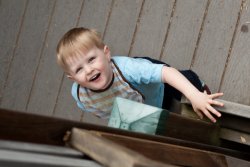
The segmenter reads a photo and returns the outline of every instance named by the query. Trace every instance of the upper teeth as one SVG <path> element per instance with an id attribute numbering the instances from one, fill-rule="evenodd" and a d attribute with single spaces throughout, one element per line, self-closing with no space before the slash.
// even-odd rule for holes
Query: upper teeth
<path id="1" fill-rule="evenodd" d="M 97 74 L 92 77 L 91 78 L 90 80 L 93 80 L 99 75 Z"/>

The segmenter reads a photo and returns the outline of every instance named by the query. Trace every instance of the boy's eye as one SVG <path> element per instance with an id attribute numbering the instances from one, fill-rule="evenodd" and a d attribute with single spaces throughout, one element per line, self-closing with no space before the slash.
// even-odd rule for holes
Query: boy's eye
<path id="1" fill-rule="evenodd" d="M 91 61 L 95 60 L 96 57 L 91 57 L 89 60 L 89 62 L 93 62 Z"/>
<path id="2" fill-rule="evenodd" d="M 76 69 L 76 73 L 77 73 L 83 68 L 81 67 L 80 67 Z"/>

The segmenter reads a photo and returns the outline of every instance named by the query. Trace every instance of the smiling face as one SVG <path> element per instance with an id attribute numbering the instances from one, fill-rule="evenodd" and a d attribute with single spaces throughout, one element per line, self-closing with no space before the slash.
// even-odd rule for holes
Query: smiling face
<path id="1" fill-rule="evenodd" d="M 102 90 L 108 87 L 112 80 L 113 75 L 112 68 L 110 63 L 111 57 L 109 48 L 105 45 L 103 50 L 96 47 L 94 47 L 86 52 L 83 51 L 78 53 L 74 56 L 69 57 L 66 61 L 66 62 L 68 66 L 68 77 L 73 80 L 75 81 L 83 87 L 93 90 Z"/>

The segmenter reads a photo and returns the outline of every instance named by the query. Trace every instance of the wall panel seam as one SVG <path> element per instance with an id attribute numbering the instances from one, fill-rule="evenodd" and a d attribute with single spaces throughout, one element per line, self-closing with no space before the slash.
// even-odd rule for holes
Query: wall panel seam
<path id="1" fill-rule="evenodd" d="M 36 67 L 32 82 L 30 91 L 29 93 L 27 102 L 25 107 L 25 111 L 27 111 L 28 107 L 28 106 L 30 102 L 31 97 L 34 86 L 35 81 L 36 77 L 40 64 L 41 59 L 43 55 L 46 43 L 48 37 L 48 33 L 50 28 L 51 22 L 54 14 L 55 8 L 57 1 L 58 0 L 55 0 L 53 6 L 52 10 L 50 14 L 49 21 L 46 32 L 42 47 L 41 51 L 40 51 L 38 63 L 37 67 Z"/>
<path id="2" fill-rule="evenodd" d="M 237 31 L 240 21 L 241 17 L 244 4 L 246 1 L 247 0 L 242 0 L 240 8 L 240 11 L 238 12 L 238 16 L 234 31 L 230 45 L 228 52 L 227 58 L 225 63 L 223 71 L 220 82 L 218 90 L 218 92 L 221 91 L 221 88 L 224 82 L 224 80 L 225 74 L 227 70 L 228 64 L 231 58 L 232 48 L 233 50 L 234 42 L 236 37 Z"/>
<path id="3" fill-rule="evenodd" d="M 132 39 L 130 47 L 128 54 L 129 58 L 131 55 L 131 51 L 132 51 L 135 40 L 135 39 L 139 25 L 140 25 L 140 21 L 143 9 L 144 9 L 145 0 L 143 0 L 142 3 L 139 14 L 137 20 L 135 28 Z"/>
<path id="4" fill-rule="evenodd" d="M 211 0 L 208 0 L 207 3 L 205 11 L 203 16 L 203 20 L 200 28 L 198 37 L 196 43 L 196 45 L 194 50 L 193 55 L 189 69 L 191 69 L 194 64 L 196 56 L 200 41 L 204 27 L 206 18 L 208 13 L 209 6 L 211 2 Z"/>
<path id="5" fill-rule="evenodd" d="M 169 19 L 169 22 L 167 28 L 166 33 L 164 37 L 163 44 L 162 45 L 160 54 L 158 58 L 160 61 L 162 58 L 163 54 L 166 44 L 170 30 L 171 25 L 173 17 L 175 12 L 177 1 L 178 0 L 175 0 L 174 3 L 171 13 L 171 15 Z"/>
<path id="6" fill-rule="evenodd" d="M 29 2 L 29 0 L 26 0 L 26 1 L 23 13 L 21 17 L 21 21 L 18 32 L 16 38 L 15 43 L 12 54 L 11 53 L 11 57 L 8 65 L 7 74 L 4 81 L 3 86 L 2 93 L 3 93 L 7 85 L 7 81 L 9 78 L 10 71 L 14 57 L 15 57 L 16 50 L 18 45 L 20 36 L 22 29 L 26 13 L 28 4 Z M 1 94 L 0 96 L 0 103 L 1 105 L 2 101 L 3 96 Z"/>
<path id="7" fill-rule="evenodd" d="M 77 28 L 79 26 L 80 18 L 83 11 L 85 0 L 82 0 L 82 2 L 79 15 L 78 16 L 76 26 Z"/>
<path id="8" fill-rule="evenodd" d="M 107 19 L 106 20 L 104 31 L 102 35 L 102 40 L 104 40 L 106 33 L 108 24 L 109 24 L 110 19 L 114 4 L 115 3 L 114 0 L 112 0 L 111 5 L 109 10 Z"/>

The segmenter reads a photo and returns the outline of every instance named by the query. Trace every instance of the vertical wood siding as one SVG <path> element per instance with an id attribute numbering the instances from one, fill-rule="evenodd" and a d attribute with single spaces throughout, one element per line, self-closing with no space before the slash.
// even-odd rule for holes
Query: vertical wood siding
<path id="1" fill-rule="evenodd" d="M 48 30 L 48 36 L 44 44 L 45 45 L 43 53 L 39 63 L 38 68 L 32 89 L 30 98 L 27 110 L 30 112 L 41 113 L 39 112 L 44 111 L 40 114 L 46 115 L 50 115 L 55 114 L 59 116 L 64 113 L 58 112 L 54 113 L 55 109 L 55 104 L 57 103 L 57 99 L 61 84 L 62 80 L 63 74 L 62 70 L 57 66 L 55 66 L 56 62 L 55 56 L 57 51 L 55 49 L 58 41 L 65 32 L 76 25 L 81 8 L 82 2 L 81 0 L 72 0 L 74 1 L 66 0 L 56 2 L 51 20 L 50 26 Z M 71 120 L 78 112 L 74 112 L 74 114 L 68 116 Z M 78 115 L 75 117 L 79 117 Z"/>
<path id="2" fill-rule="evenodd" d="M 130 55 L 133 56 L 146 56 L 150 55 L 150 57 L 152 57 L 156 59 L 159 59 L 161 51 L 167 30 L 170 19 L 171 13 L 173 8 L 174 2 L 173 0 L 165 1 L 167 0 L 160 0 L 155 3 L 155 1 L 147 0 L 146 0 L 143 6 L 141 13 L 140 18 L 138 18 L 137 29 L 134 35 L 134 42 L 131 48 Z"/>
<path id="3" fill-rule="evenodd" d="M 0 84 L 0 99 L 2 99 L 4 86 L 8 77 L 8 72 L 9 72 L 12 60 L 15 53 L 16 44 L 18 40 L 20 33 L 20 28 L 23 21 L 23 16 L 26 10 L 26 0 L 14 1 L 16 0 L 12 0 L 8 1 L 2 1 L 0 4 L 0 18 L 1 22 L 0 27 L 1 31 L 0 32 L 0 48 L 1 46 L 0 53 Z M 16 12 L 11 12 L 14 11 Z"/>
<path id="4" fill-rule="evenodd" d="M 102 35 L 105 42 L 111 49 L 112 55 L 141 56 L 147 56 L 164 61 L 179 69 L 191 69 L 198 73 L 201 77 L 211 88 L 212 92 L 221 91 L 225 93 L 223 99 L 244 104 L 250 105 L 250 80 L 249 73 L 250 56 L 249 38 L 250 14 L 249 10 L 250 0 L 192 0 L 188 1 L 180 0 L 162 0 L 156 1 L 144 0 L 44 0 L 1 0 L 0 5 L 0 81 L 0 107 L 21 111 L 87 122 L 97 122 L 105 125 L 106 121 L 101 121 L 88 114 L 82 114 L 71 96 L 71 86 L 72 82 L 68 80 L 56 63 L 56 46 L 58 41 L 69 28 L 82 26 L 97 29 Z"/>
<path id="5" fill-rule="evenodd" d="M 240 12 L 241 2 L 233 0 L 228 0 L 222 1 L 212 0 L 209 5 L 202 32 L 200 40 L 198 44 L 197 52 L 195 54 L 195 58 L 191 68 L 198 73 L 201 78 L 207 82 L 213 92 L 218 91 L 220 82 L 222 76 L 224 65 L 226 62 L 229 50 L 237 21 L 239 10 Z"/>
<path id="6" fill-rule="evenodd" d="M 115 0 L 111 11 L 109 20 L 107 25 L 105 34 L 104 35 L 104 42 L 108 45 L 109 45 L 111 49 L 111 53 L 114 55 L 128 55 L 130 46 L 131 44 L 135 29 L 137 21 L 141 8 L 142 4 L 142 0 Z"/>
<path id="7" fill-rule="evenodd" d="M 167 62 L 176 68 L 181 69 L 186 69 L 190 68 L 193 56 L 197 41 L 202 25 L 202 23 L 208 2 L 207 0 L 191 0 L 187 3 L 186 1 L 177 1 L 174 11 L 170 26 L 169 32 L 165 44 L 164 51 L 161 58 L 164 62 Z"/>
<path id="8" fill-rule="evenodd" d="M 47 35 L 47 30 L 49 26 L 50 21 L 54 6 L 55 1 L 45 0 L 43 1 L 36 0 L 28 2 L 26 11 L 22 25 L 20 28 L 20 34 L 15 51 L 8 75 L 5 87 L 3 93 L 3 97 L 1 101 L 1 107 L 5 107 L 10 108 L 17 110 L 26 110 L 27 103 L 31 92 L 32 84 L 34 80 L 36 72 L 37 67 L 39 63 L 41 55 L 43 51 L 44 45 Z M 15 27 L 15 24 L 11 25 Z"/>
<path id="9" fill-rule="evenodd" d="M 223 81 L 221 87 L 221 91 L 225 92 L 225 94 L 224 98 L 229 100 L 232 101 L 245 104 L 250 105 L 250 34 L 249 30 L 250 22 L 250 10 L 249 8 L 250 4 L 250 0 L 248 0 L 243 2 L 242 9 L 240 19 L 237 29 L 235 38 L 233 44 L 231 53 L 229 55 L 228 60 L 228 64 L 225 64 L 225 76 L 222 81 Z"/>

